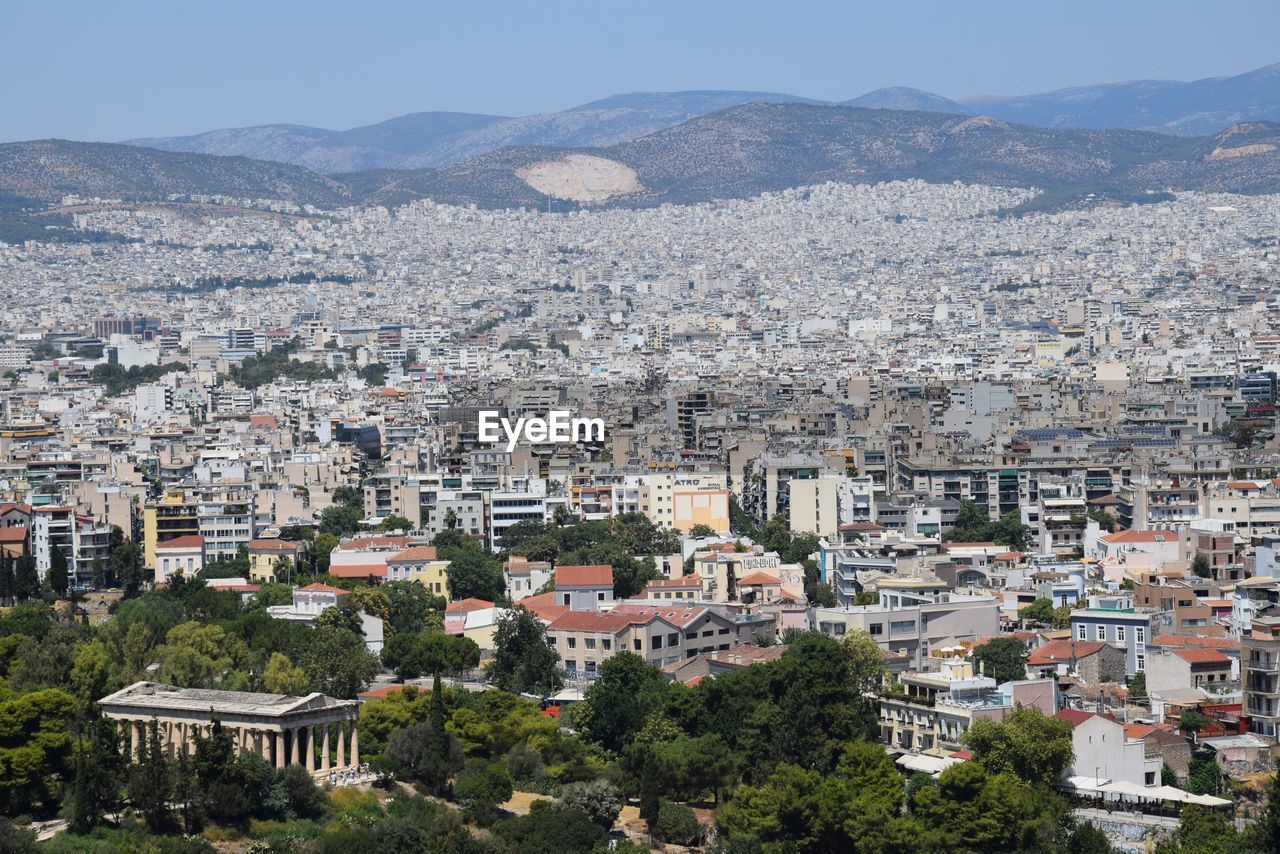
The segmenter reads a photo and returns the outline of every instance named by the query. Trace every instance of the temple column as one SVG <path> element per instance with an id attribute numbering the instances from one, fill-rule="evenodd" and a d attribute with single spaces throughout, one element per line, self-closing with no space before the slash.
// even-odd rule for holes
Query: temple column
<path id="1" fill-rule="evenodd" d="M 277 733 L 275 732 L 271 733 L 271 737 L 275 751 L 275 763 L 277 768 L 284 769 L 286 762 L 285 739 L 285 734 L 283 730 Z"/>
<path id="2" fill-rule="evenodd" d="M 269 748 L 269 744 L 266 737 L 266 733 L 260 730 L 253 731 L 254 747 L 254 751 L 260 755 L 265 760 L 270 761 Z"/>
<path id="3" fill-rule="evenodd" d="M 175 756 L 173 732 L 174 728 L 174 722 L 166 720 L 161 722 L 162 732 L 161 738 L 165 754 L 171 758 Z"/>
<path id="4" fill-rule="evenodd" d="M 330 770 L 329 728 L 329 724 L 325 723 L 320 725 L 322 747 L 321 748 L 322 759 L 321 760 L 321 770 L 326 773 Z"/>
<path id="5" fill-rule="evenodd" d="M 138 761 L 140 757 L 139 744 L 139 730 L 140 724 L 136 721 L 128 721 L 127 724 L 130 735 L 130 754 L 134 762 Z"/>
<path id="6" fill-rule="evenodd" d="M 345 722 L 341 720 L 338 724 L 337 747 L 337 768 L 345 768 Z"/>
<path id="7" fill-rule="evenodd" d="M 358 721 L 353 718 L 351 728 L 351 766 L 359 766 L 360 762 L 359 758 L 358 739 Z"/>
<path id="8" fill-rule="evenodd" d="M 315 726 L 308 726 L 304 728 L 306 733 L 305 762 L 305 766 L 308 772 L 315 771 Z"/>
<path id="9" fill-rule="evenodd" d="M 291 754 L 290 763 L 296 765 L 301 764 L 302 759 L 301 752 L 301 741 L 299 729 L 295 728 L 289 731 L 291 744 Z"/>

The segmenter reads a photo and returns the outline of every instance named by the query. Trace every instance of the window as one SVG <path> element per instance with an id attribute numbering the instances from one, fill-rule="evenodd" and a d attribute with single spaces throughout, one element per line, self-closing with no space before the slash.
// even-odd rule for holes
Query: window
<path id="1" fill-rule="evenodd" d="M 1145 627 L 1135 627 L 1135 641 L 1137 645 L 1145 645 Z"/>
<path id="2" fill-rule="evenodd" d="M 663 640 L 661 635 L 654 635 L 651 639 L 651 649 L 661 649 L 663 645 Z"/>
<path id="3" fill-rule="evenodd" d="M 606 638 L 602 640 L 602 646 L 603 650 L 609 651 L 612 647 L 612 643 L 611 639 Z"/>
<path id="4" fill-rule="evenodd" d="M 1123 644 L 1126 642 L 1126 626 L 1116 626 L 1116 638 L 1118 643 Z"/>
<path id="5" fill-rule="evenodd" d="M 572 637 L 567 638 L 568 649 L 576 649 L 576 638 Z"/>
<path id="6" fill-rule="evenodd" d="M 704 637 L 710 637 L 714 636 L 714 630 L 710 629 L 702 631 L 701 636 Z"/>
<path id="7" fill-rule="evenodd" d="M 585 638 L 585 649 L 592 650 L 596 649 L 596 638 Z"/>
<path id="8" fill-rule="evenodd" d="M 721 635 L 725 635 L 729 634 L 729 629 L 727 628 L 721 628 L 723 629 L 719 629 L 718 634 Z"/>
<path id="9" fill-rule="evenodd" d="M 605 592 L 597 592 L 597 599 L 599 603 L 605 601 Z"/>
<path id="10" fill-rule="evenodd" d="M 1139 652 L 1136 656 L 1136 663 L 1135 667 L 1136 671 L 1141 672 L 1145 671 L 1145 655 Z"/>
<path id="11" fill-rule="evenodd" d="M 667 647 L 675 647 L 679 645 L 679 633 L 671 633 L 667 635 Z"/>
<path id="12" fill-rule="evenodd" d="M 883 633 L 883 624 L 880 623 L 869 624 L 868 631 L 871 636 L 881 636 Z"/>
<path id="13" fill-rule="evenodd" d="M 1080 624 L 1077 629 L 1077 639 L 1081 641 L 1087 640 L 1087 628 L 1085 624 Z"/>
<path id="14" fill-rule="evenodd" d="M 1096 640 L 1101 641 L 1106 641 L 1106 629 L 1105 625 L 1100 624 L 1096 626 Z"/>
<path id="15" fill-rule="evenodd" d="M 639 638 L 635 638 L 633 641 L 633 649 L 638 652 L 642 650 L 642 640 Z"/>
<path id="16" fill-rule="evenodd" d="M 562 596 L 562 605 L 569 606 L 571 602 L 571 594 L 565 592 Z"/>

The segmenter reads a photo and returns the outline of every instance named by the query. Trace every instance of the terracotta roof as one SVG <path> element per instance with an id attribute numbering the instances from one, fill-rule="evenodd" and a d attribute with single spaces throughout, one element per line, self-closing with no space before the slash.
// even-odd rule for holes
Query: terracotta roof
<path id="1" fill-rule="evenodd" d="M 1125 731 L 1127 738 L 1135 740 L 1141 740 L 1157 730 L 1155 726 L 1147 724 L 1143 724 L 1133 723 L 1125 726 Z"/>
<path id="2" fill-rule="evenodd" d="M 292 552 L 296 551 L 301 544 L 296 542 L 277 538 L 268 538 L 266 539 L 251 539 L 248 544 L 249 551 L 269 551 Z"/>
<path id="3" fill-rule="evenodd" d="M 1118 498 L 1113 495 L 1105 495 L 1090 499 L 1089 498 L 1088 503 L 1096 506 L 1105 506 L 1118 504 Z"/>
<path id="4" fill-rule="evenodd" d="M 32 509 L 29 505 L 17 503 L 4 503 L 0 505 L 0 515 L 6 514 L 15 510 L 26 515 L 31 515 Z"/>
<path id="5" fill-rule="evenodd" d="M 859 522 L 839 526 L 838 530 L 845 532 L 862 532 L 885 531 L 885 528 L 875 523 L 867 522 Z"/>
<path id="6" fill-rule="evenodd" d="M 701 588 L 701 580 L 699 576 L 695 575 L 688 575 L 672 578 L 664 578 L 652 580 L 646 583 L 646 590 L 651 589 L 670 589 Z"/>
<path id="7" fill-rule="evenodd" d="M 6 528 L 0 528 L 0 543 L 8 543 L 23 542 L 27 539 L 28 531 L 27 527 L 18 526 Z"/>
<path id="8" fill-rule="evenodd" d="M 570 611 L 555 618 L 547 627 L 549 631 L 591 632 L 617 634 L 631 625 L 633 619 L 628 615 L 609 612 L 605 613 L 590 611 Z"/>
<path id="9" fill-rule="evenodd" d="M 494 607 L 493 602 L 471 597 L 449 603 L 446 609 L 446 613 L 451 614 L 462 614 Z"/>
<path id="10" fill-rule="evenodd" d="M 1094 655 L 1107 646 L 1104 641 L 1053 640 L 1032 651 L 1027 659 L 1027 663 L 1034 666 L 1050 665 L 1061 663 Z"/>
<path id="11" fill-rule="evenodd" d="M 251 415 L 250 420 L 251 427 L 259 427 L 271 429 L 279 429 L 278 421 L 274 415 Z"/>
<path id="12" fill-rule="evenodd" d="M 1159 543 L 1167 542 L 1174 543 L 1178 542 L 1177 534 L 1167 531 L 1145 530 L 1126 530 L 1104 535 L 1099 539 L 1114 544 Z"/>
<path id="13" fill-rule="evenodd" d="M 438 559 L 436 546 L 415 546 L 406 549 L 388 558 L 388 563 L 408 563 L 434 561 Z"/>
<path id="14" fill-rule="evenodd" d="M 780 579 L 773 575 L 763 571 L 756 571 L 738 580 L 739 586 L 769 585 L 780 584 Z"/>
<path id="15" fill-rule="evenodd" d="M 408 547 L 409 539 L 405 536 L 384 536 L 373 535 L 356 537 L 347 542 L 338 545 L 337 549 L 343 551 L 354 551 L 370 549 L 379 550 L 393 550 L 401 551 Z"/>
<path id="16" fill-rule="evenodd" d="M 1095 713 L 1072 709 L 1063 709 L 1055 714 L 1056 717 L 1065 721 L 1074 729 L 1074 728 L 1093 717 Z"/>
<path id="17" fill-rule="evenodd" d="M 331 565 L 329 569 L 329 574 L 338 578 L 365 578 L 370 577 L 385 578 L 387 574 L 387 568 L 385 564 L 377 563 L 375 564 Z"/>
<path id="18" fill-rule="evenodd" d="M 1184 648 L 1173 650 L 1173 654 L 1193 665 L 1202 664 L 1208 664 L 1224 666 L 1229 666 L 1230 661 L 1220 650 L 1201 648 Z"/>
<path id="19" fill-rule="evenodd" d="M 322 592 L 332 592 L 340 595 L 348 595 L 349 591 L 333 586 L 318 582 L 314 582 L 298 589 L 303 591 Z"/>
<path id="20" fill-rule="evenodd" d="M 1188 647 L 1225 650 L 1240 650 L 1240 642 L 1229 638 L 1219 638 L 1185 635 L 1161 634 L 1154 638 L 1151 645 L 1174 647 Z"/>
<path id="21" fill-rule="evenodd" d="M 628 617 L 632 623 L 640 624 L 648 622 L 653 619 L 660 619 L 681 628 L 702 616 L 708 610 L 704 607 L 677 603 L 655 606 L 624 603 L 613 608 L 610 613 Z"/>
<path id="22" fill-rule="evenodd" d="M 560 566 L 555 569 L 555 584 L 557 589 L 561 587 L 613 587 L 613 569 L 611 565 L 580 565 L 578 566 Z"/>
<path id="23" fill-rule="evenodd" d="M 555 602 L 554 593 L 549 592 L 530 596 L 518 600 L 515 604 L 526 609 L 545 622 L 550 622 L 569 611 L 569 607 Z"/>
<path id="24" fill-rule="evenodd" d="M 183 549 L 202 548 L 204 544 L 204 539 L 202 535 L 196 534 L 191 535 L 185 535 L 159 543 L 155 546 L 155 550 Z"/>
<path id="25" fill-rule="evenodd" d="M 753 644 L 742 644 L 734 647 L 730 650 L 717 651 L 708 655 L 709 658 L 721 664 L 733 666 L 748 666 L 752 664 L 776 660 L 784 654 L 787 648 L 785 645 L 778 644 L 768 647 L 760 647 Z"/>

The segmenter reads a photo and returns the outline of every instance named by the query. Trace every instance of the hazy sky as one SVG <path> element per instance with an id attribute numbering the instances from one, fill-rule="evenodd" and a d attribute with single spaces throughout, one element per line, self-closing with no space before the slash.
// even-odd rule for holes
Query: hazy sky
<path id="1" fill-rule="evenodd" d="M 1280 60 L 1280 3 L 1160 0 L 964 2 L 831 2 L 712 0 L 461 2 L 355 2 L 260 0 L 133 2 L 129 0 L 7 0 L 0 9 L 0 141 L 49 137 L 101 140 L 184 134 L 217 128 L 283 122 L 345 129 L 416 111 L 441 109 L 513 115 L 558 110 L 617 92 L 711 88 L 767 90 L 841 101 L 887 84 L 913 86 L 952 96 L 1027 93 L 1073 85 L 1139 78 L 1189 79 L 1235 74 Z"/>

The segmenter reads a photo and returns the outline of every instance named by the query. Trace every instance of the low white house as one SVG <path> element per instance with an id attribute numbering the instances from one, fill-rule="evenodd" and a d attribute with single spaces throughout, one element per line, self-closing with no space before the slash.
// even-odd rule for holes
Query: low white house
<path id="1" fill-rule="evenodd" d="M 268 614 L 274 618 L 297 621 L 313 626 L 316 619 L 326 608 L 337 607 L 344 598 L 350 595 L 349 591 L 319 583 L 293 589 L 293 602 L 289 605 L 267 607 Z M 381 619 L 363 612 L 358 612 L 366 648 L 375 654 L 380 654 L 384 645 L 385 635 L 384 625 Z"/>
<path id="2" fill-rule="evenodd" d="M 173 574 L 183 574 L 188 578 L 193 578 L 203 570 L 205 559 L 205 544 L 204 537 L 198 534 L 182 536 L 157 544 L 154 549 L 155 557 L 154 580 L 156 584 L 166 583 Z"/>

